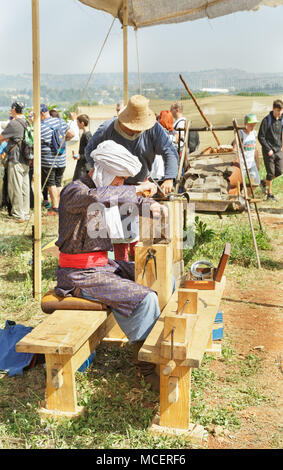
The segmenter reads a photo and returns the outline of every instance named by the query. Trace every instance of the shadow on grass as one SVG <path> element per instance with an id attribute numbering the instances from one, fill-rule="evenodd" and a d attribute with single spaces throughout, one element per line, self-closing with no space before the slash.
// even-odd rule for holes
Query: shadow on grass
<path id="1" fill-rule="evenodd" d="M 91 446 L 97 448 L 123 448 L 125 440 L 130 442 L 132 433 L 136 447 L 140 445 L 141 438 L 147 447 L 151 439 L 145 432 L 152 421 L 157 411 L 160 396 L 150 391 L 145 387 L 136 381 L 134 368 L 132 364 L 132 347 L 128 345 L 122 348 L 117 346 L 101 344 L 97 349 L 94 364 L 84 373 L 76 372 L 76 384 L 78 399 L 78 405 L 85 407 L 85 413 L 73 421 L 65 420 L 58 423 L 50 419 L 46 424 L 41 424 L 37 410 L 44 399 L 45 381 L 45 373 L 43 367 L 38 365 L 33 369 L 24 372 L 22 377 L 18 376 L 12 377 L 5 376 L 0 383 L 0 420 L 5 423 L 6 435 L 21 440 L 32 442 L 34 447 L 45 447 L 51 432 L 45 433 L 51 426 L 56 436 L 56 442 L 67 447 L 86 447 Z M 87 443 L 90 435 L 92 444 Z"/>
<path id="2" fill-rule="evenodd" d="M 26 251 L 32 250 L 32 238 L 26 235 L 13 235 L 11 236 L 1 238 L 0 243 L 0 255 L 5 256 L 14 256 Z"/>
<path id="3" fill-rule="evenodd" d="M 270 207 L 268 208 L 264 208 L 260 207 L 259 209 L 258 207 L 259 212 L 261 212 L 273 214 L 283 214 L 283 208 L 274 208 Z"/>

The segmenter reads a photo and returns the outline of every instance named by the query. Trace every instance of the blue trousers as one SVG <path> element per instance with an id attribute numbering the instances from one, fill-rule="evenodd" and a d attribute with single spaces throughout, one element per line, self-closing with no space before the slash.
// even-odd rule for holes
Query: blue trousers
<path id="1" fill-rule="evenodd" d="M 129 340 L 132 343 L 145 340 L 148 335 L 149 334 L 160 315 L 160 310 L 157 296 L 154 292 L 150 292 L 140 303 L 136 309 L 133 312 L 129 318 L 123 315 L 116 310 L 112 309 L 113 314 L 118 324 Z M 81 296 L 90 300 L 95 300 L 87 293 L 81 288 Z"/>

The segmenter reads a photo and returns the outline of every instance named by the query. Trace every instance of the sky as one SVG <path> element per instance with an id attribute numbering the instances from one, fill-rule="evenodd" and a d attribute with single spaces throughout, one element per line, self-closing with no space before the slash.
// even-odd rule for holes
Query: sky
<path id="1" fill-rule="evenodd" d="M 170 25 L 163 25 L 144 28 L 138 31 L 138 44 L 140 67 L 141 72 L 188 72 L 214 69 L 234 68 L 257 73 L 283 73 L 283 56 L 282 52 L 283 36 L 283 5 L 275 8 L 264 7 L 257 12 L 241 12 L 210 20 L 206 19 Z M 90 74 L 113 19 L 111 15 L 88 7 L 77 0 L 39 0 L 40 16 L 40 73 L 73 74 Z M 31 0 L 0 0 L 0 73 L 11 74 L 32 73 L 32 37 Z M 123 72 L 123 37 L 120 22 L 116 19 L 94 72 Z M 137 72 L 136 38 L 133 29 L 129 28 L 128 38 L 129 72 Z"/>

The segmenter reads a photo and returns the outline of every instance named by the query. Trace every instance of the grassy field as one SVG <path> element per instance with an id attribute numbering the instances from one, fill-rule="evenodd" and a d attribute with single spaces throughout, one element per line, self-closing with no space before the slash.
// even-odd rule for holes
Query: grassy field
<path id="1" fill-rule="evenodd" d="M 222 357 L 218 360 L 206 354 L 201 367 L 192 371 L 192 398 L 191 421 L 205 427 L 209 436 L 204 448 L 282 448 L 283 440 L 280 419 L 283 350 L 282 327 L 283 284 L 282 280 L 283 254 L 283 180 L 281 176 L 274 184 L 274 193 L 280 202 L 274 203 L 263 201 L 259 206 L 265 233 L 259 231 L 253 210 L 253 215 L 262 268 L 258 271 L 248 220 L 246 213 L 221 218 L 200 214 L 196 222 L 196 242 L 193 250 L 185 250 L 184 257 L 186 270 L 195 259 L 205 258 L 217 263 L 225 241 L 231 241 L 232 253 L 226 272 L 227 284 L 220 308 L 224 313 L 224 337 L 222 341 Z M 97 349 L 94 364 L 84 373 L 76 372 L 79 405 L 86 406 L 87 414 L 74 421 L 64 421 L 57 423 L 51 419 L 42 423 L 37 412 L 38 405 L 44 399 L 45 381 L 45 369 L 40 365 L 24 372 L 23 376 L 8 377 L 6 373 L 0 373 L 0 448 L 13 449 L 190 449 L 192 445 L 180 437 L 152 436 L 147 430 L 158 410 L 159 396 L 136 381 L 132 361 L 132 347 L 126 344 L 123 348 L 101 344 Z M 39 304 L 32 297 L 32 260 L 31 222 L 26 227 L 16 225 L 3 210 L 0 214 L 0 329 L 8 319 L 27 326 L 36 326 L 44 317 Z M 239 117 L 251 110 L 253 98 L 225 97 L 203 99 L 202 106 L 218 107 L 213 124 L 229 124 L 232 117 Z M 49 256 L 42 262 L 42 284 L 44 293 L 56 283 L 57 258 Z M 58 231 L 58 221 L 42 212 L 43 244 L 55 238 Z M 272 99 L 264 97 L 255 100 L 269 109 Z M 168 108 L 169 103 L 151 103 L 156 111 Z M 193 103 L 185 102 L 185 114 L 193 115 Z M 215 119 L 224 107 L 228 111 Z M 224 142 L 224 134 L 221 143 L 230 143 L 231 136 Z M 206 140 L 201 140 L 201 145 L 209 145 Z M 261 175 L 264 171 L 261 160 Z"/>

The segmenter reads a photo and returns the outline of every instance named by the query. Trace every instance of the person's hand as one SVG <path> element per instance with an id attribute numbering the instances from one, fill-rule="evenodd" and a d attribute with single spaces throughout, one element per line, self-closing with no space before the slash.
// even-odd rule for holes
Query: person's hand
<path id="1" fill-rule="evenodd" d="M 272 156 L 273 154 L 273 150 L 271 150 L 268 152 L 268 156 Z"/>
<path id="2" fill-rule="evenodd" d="M 161 187 L 165 193 L 166 194 L 168 194 L 172 192 L 173 188 L 173 179 L 168 179 L 164 181 L 161 185 Z"/>
<path id="3" fill-rule="evenodd" d="M 153 202 L 150 206 L 150 211 L 152 212 L 153 218 L 158 218 L 161 216 L 165 217 L 166 219 L 168 216 L 168 209 L 166 205 L 160 204 L 157 202 Z"/>
<path id="4" fill-rule="evenodd" d="M 152 197 L 157 191 L 157 187 L 154 183 L 147 181 L 145 181 L 136 186 L 136 193 L 139 194 L 146 195 L 146 197 Z"/>

